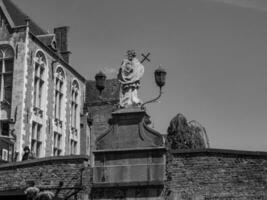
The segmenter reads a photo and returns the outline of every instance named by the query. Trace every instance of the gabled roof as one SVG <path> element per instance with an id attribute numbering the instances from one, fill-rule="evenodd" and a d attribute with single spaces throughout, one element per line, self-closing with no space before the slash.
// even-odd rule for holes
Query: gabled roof
<path id="1" fill-rule="evenodd" d="M 63 59 L 60 53 L 56 52 L 53 49 L 51 42 L 53 43 L 54 38 L 54 34 L 50 34 L 46 31 L 45 31 L 40 27 L 32 20 L 22 11 L 10 0 L 0 0 L 0 12 L 2 9 L 2 11 L 6 18 L 11 28 L 18 28 L 16 27 L 26 26 L 26 19 L 29 19 L 30 21 L 29 25 L 30 33 L 29 35 L 44 48 L 45 48 L 47 52 L 57 60 L 58 60 L 69 70 L 73 73 L 84 83 L 85 83 L 86 79 L 80 74 Z"/>
<path id="2" fill-rule="evenodd" d="M 0 0 L 0 6 L 2 10 L 8 21 L 8 22 L 12 29 L 13 28 L 20 26 L 26 25 L 25 19 L 26 21 L 27 17 L 30 21 L 29 27 L 31 32 L 35 35 L 40 35 L 47 34 L 47 32 L 45 31 L 40 27 L 33 21 L 23 12 L 10 0 Z"/>
<path id="3" fill-rule="evenodd" d="M 55 40 L 55 34 L 47 34 L 43 35 L 38 35 L 37 38 L 43 43 L 47 46 L 53 48 L 53 42 L 57 42 Z"/>

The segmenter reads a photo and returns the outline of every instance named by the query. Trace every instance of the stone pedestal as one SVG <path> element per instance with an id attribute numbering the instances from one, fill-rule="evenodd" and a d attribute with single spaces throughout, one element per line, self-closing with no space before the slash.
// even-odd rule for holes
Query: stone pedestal
<path id="1" fill-rule="evenodd" d="M 161 134 L 150 128 L 147 124 L 148 120 L 148 116 L 145 111 L 138 108 L 129 108 L 127 109 L 121 109 L 112 113 L 112 117 L 110 121 L 110 126 L 108 130 L 100 135 L 96 140 L 96 150 L 92 153 L 94 154 L 93 175 L 93 189 L 92 191 L 93 199 L 137 199 L 141 197 L 148 199 L 161 199 L 161 195 L 163 188 L 163 184 L 165 177 L 165 149 L 163 137 Z"/>

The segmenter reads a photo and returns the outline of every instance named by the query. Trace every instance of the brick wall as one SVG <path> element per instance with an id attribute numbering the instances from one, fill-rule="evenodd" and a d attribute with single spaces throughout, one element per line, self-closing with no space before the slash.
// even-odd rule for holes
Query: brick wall
<path id="1" fill-rule="evenodd" d="M 0 195 L 1 197 L 1 192 L 5 191 L 5 195 L 9 191 L 20 191 L 22 192 L 33 183 L 41 190 L 50 190 L 56 193 L 56 189 L 59 189 L 59 197 L 65 197 L 68 193 L 70 194 L 76 190 L 74 189 L 83 189 L 78 193 L 81 195 L 88 195 L 90 187 L 90 168 L 88 164 L 88 157 L 84 156 L 66 156 L 62 157 L 54 157 L 31 160 L 21 162 L 6 164 L 2 164 L 0 167 Z"/>
<path id="2" fill-rule="evenodd" d="M 267 152 L 252 152 L 228 150 L 206 149 L 208 150 L 192 151 L 169 152 L 167 164 L 167 172 L 166 191 L 167 199 L 196 200 L 204 200 L 218 199 L 222 200 L 236 199 L 240 200 L 267 199 Z"/>

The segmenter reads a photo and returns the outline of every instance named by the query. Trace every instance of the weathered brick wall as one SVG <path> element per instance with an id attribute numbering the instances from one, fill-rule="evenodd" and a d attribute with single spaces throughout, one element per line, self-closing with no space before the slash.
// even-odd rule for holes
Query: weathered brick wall
<path id="1" fill-rule="evenodd" d="M 88 195 L 90 191 L 90 168 L 88 164 L 88 157 L 84 156 L 66 156 L 62 157 L 54 157 L 31 160 L 20 162 L 0 165 L 0 197 L 1 195 L 1 191 L 23 191 L 33 183 L 35 184 L 35 186 L 42 190 L 50 190 L 56 193 L 56 189 L 59 189 L 59 196 L 64 197 L 68 193 L 70 194 L 76 190 L 74 189 L 82 189 L 80 193 L 84 195 Z M 61 181 L 63 184 L 62 186 Z"/>
<path id="2" fill-rule="evenodd" d="M 195 151 L 171 152 L 168 156 L 167 167 L 166 196 L 167 195 L 166 199 L 192 200 L 221 199 L 226 200 L 233 199 L 243 200 L 262 199 L 267 199 L 267 153 L 251 152 L 226 150 L 209 149 L 205 150 Z"/>

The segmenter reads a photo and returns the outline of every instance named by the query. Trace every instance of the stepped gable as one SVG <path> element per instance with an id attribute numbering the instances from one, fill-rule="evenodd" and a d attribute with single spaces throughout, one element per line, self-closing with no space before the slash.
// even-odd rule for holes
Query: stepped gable
<path id="1" fill-rule="evenodd" d="M 162 147 L 164 146 L 163 137 L 162 135 L 148 126 L 149 121 L 148 116 L 145 111 L 138 107 L 132 107 L 134 108 L 120 109 L 112 113 L 112 118 L 110 121 L 110 126 L 109 130 L 98 137 L 96 141 L 96 150 L 115 149 L 128 149 L 145 148 Z"/>
<path id="2" fill-rule="evenodd" d="M 40 35 L 49 34 L 40 27 L 22 11 L 10 0 L 0 0 L 0 5 L 2 10 L 7 18 L 8 22 L 12 29 L 13 28 L 17 28 L 15 27 L 26 25 L 25 19 L 27 19 L 27 17 L 30 21 L 29 27 L 32 34 L 33 33 L 35 35 Z"/>

